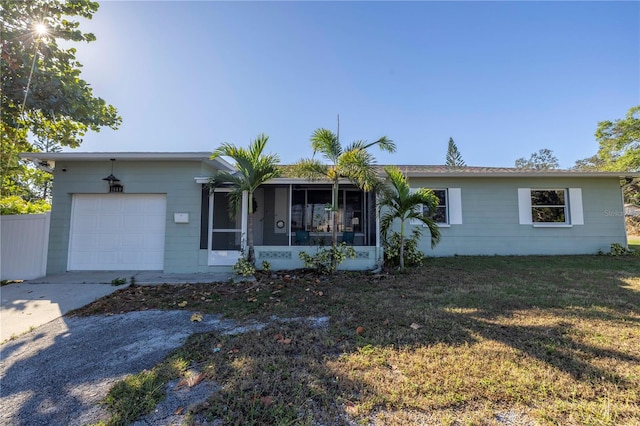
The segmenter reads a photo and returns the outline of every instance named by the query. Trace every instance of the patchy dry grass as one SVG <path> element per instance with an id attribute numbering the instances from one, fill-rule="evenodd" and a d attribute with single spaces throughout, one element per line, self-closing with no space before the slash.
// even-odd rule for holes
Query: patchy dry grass
<path id="1" fill-rule="evenodd" d="M 324 327 L 311 322 L 270 321 L 265 328 L 231 336 L 214 333 L 194 335 L 164 363 L 156 367 L 158 377 L 179 360 L 181 365 L 198 364 L 208 380 L 215 380 L 222 388 L 205 403 L 191 408 L 191 413 L 222 420 L 227 424 L 489 424 L 640 425 L 640 261 L 637 257 L 579 256 L 571 257 L 468 257 L 428 259 L 424 267 L 400 274 L 341 274 L 327 279 L 304 274 L 274 277 L 262 276 L 256 284 L 208 284 L 126 288 L 74 314 L 81 315 L 147 309 L 182 309 L 222 314 L 241 321 L 308 316 L 330 316 Z"/>

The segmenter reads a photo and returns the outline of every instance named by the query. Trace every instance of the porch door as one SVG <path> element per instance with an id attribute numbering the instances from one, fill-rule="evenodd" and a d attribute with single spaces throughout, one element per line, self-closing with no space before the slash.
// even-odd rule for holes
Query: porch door
<path id="1" fill-rule="evenodd" d="M 228 195 L 230 191 L 223 189 L 217 189 L 210 195 L 209 240 L 209 255 L 208 264 L 212 266 L 225 266 L 234 265 L 240 257 L 242 248 L 245 244 L 244 237 L 246 234 L 246 219 L 246 196 L 243 198 L 242 209 L 238 209 L 234 217 L 231 217 L 229 211 L 230 204 Z"/>

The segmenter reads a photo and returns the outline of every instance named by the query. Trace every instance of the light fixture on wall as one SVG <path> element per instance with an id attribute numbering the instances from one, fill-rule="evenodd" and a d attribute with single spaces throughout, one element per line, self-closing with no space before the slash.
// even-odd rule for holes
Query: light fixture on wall
<path id="1" fill-rule="evenodd" d="M 116 159 L 110 159 L 111 163 L 111 171 L 110 175 L 105 178 L 101 179 L 107 181 L 109 185 L 109 192 L 123 192 L 123 187 L 119 182 L 121 181 L 113 175 L 113 168 L 115 160 Z"/>

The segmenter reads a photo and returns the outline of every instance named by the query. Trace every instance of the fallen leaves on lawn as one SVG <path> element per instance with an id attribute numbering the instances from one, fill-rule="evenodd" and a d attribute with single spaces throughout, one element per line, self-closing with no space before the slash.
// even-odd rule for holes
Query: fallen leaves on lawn
<path id="1" fill-rule="evenodd" d="M 281 334 L 279 333 L 274 336 L 274 338 L 277 343 L 284 344 L 289 344 L 291 343 L 291 339 L 290 338 L 286 338 Z"/>
<path id="2" fill-rule="evenodd" d="M 179 303 L 178 304 L 179 307 L 183 307 L 187 306 L 188 302 L 187 301 L 183 301 Z"/>
<path id="3" fill-rule="evenodd" d="M 419 329 L 420 327 L 421 329 L 421 325 L 420 325 L 416 323 L 412 323 L 409 327 L 415 330 Z"/>
<path id="4" fill-rule="evenodd" d="M 198 374 L 190 374 L 186 377 L 180 380 L 177 385 L 176 387 L 178 388 L 186 386 L 189 387 L 193 387 L 197 385 L 204 380 L 204 373 L 200 373 Z"/>

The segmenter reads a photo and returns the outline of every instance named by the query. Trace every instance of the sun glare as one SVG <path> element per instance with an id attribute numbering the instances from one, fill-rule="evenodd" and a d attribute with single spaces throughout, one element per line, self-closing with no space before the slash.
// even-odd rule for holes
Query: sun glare
<path id="1" fill-rule="evenodd" d="M 46 25 L 42 23 L 39 23 L 34 26 L 34 28 L 35 32 L 40 36 L 47 34 L 47 29 Z"/>

